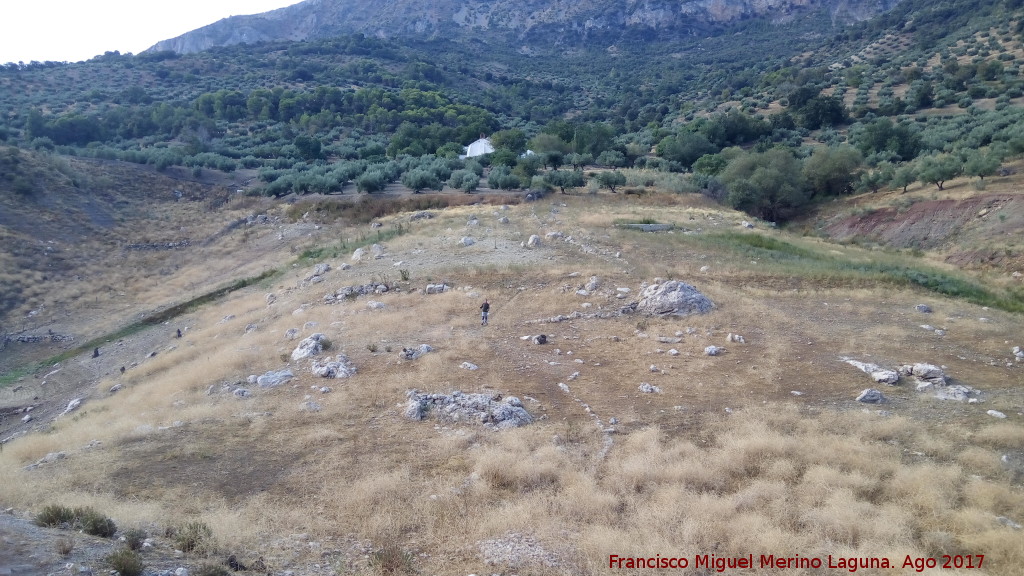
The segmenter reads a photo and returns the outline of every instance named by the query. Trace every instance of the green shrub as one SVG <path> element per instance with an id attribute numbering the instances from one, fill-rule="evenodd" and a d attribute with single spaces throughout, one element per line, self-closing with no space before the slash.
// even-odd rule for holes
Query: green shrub
<path id="1" fill-rule="evenodd" d="M 173 538 L 178 549 L 185 553 L 205 551 L 212 547 L 213 536 L 212 531 L 207 524 L 200 522 L 192 522 L 174 531 Z"/>
<path id="2" fill-rule="evenodd" d="M 113 537 L 117 530 L 114 521 L 89 507 L 78 507 L 73 509 L 58 505 L 48 505 L 38 514 L 35 520 L 36 524 L 43 526 L 71 528 L 80 530 L 88 534 L 108 538 Z"/>
<path id="3" fill-rule="evenodd" d="M 107 555 L 104 559 L 107 564 L 121 576 L 141 576 L 145 567 L 141 557 L 137 552 L 127 548 L 122 548 Z"/>
<path id="4" fill-rule="evenodd" d="M 88 507 L 80 507 L 73 510 L 76 518 L 75 527 L 81 530 L 87 534 L 108 538 L 113 537 L 117 531 L 117 527 L 113 520 Z"/>
<path id="5" fill-rule="evenodd" d="M 35 517 L 35 523 L 40 526 L 55 527 L 60 527 L 64 526 L 69 527 L 73 526 L 75 518 L 74 511 L 70 508 L 58 505 L 48 505 Z"/>
<path id="6" fill-rule="evenodd" d="M 414 555 L 413 553 L 402 548 L 396 543 L 389 543 L 373 551 L 369 556 L 369 564 L 377 573 L 386 574 L 411 574 L 415 572 L 413 565 Z"/>
<path id="7" fill-rule="evenodd" d="M 136 528 L 132 528 L 124 531 L 124 538 L 126 546 L 132 550 L 140 550 L 147 535 L 144 530 Z"/>

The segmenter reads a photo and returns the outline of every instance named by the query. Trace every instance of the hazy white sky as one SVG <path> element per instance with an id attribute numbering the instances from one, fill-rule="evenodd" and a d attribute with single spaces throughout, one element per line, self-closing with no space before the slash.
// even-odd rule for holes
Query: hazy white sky
<path id="1" fill-rule="evenodd" d="M 255 14 L 294 4 L 300 0 L 5 0 L 0 11 L 0 63 L 40 61 L 83 61 L 108 51 L 137 54 L 161 40 L 174 37 L 232 15 Z"/>

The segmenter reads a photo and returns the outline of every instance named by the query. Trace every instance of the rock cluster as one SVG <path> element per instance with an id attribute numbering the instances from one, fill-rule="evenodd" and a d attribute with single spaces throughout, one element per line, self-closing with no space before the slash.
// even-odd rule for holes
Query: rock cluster
<path id="1" fill-rule="evenodd" d="M 372 282 L 367 284 L 346 286 L 339 289 L 336 292 L 325 295 L 323 299 L 326 304 L 334 304 L 342 301 L 346 299 L 353 299 L 359 296 L 374 294 L 382 294 L 391 290 L 390 285 L 383 283 Z"/>
<path id="2" fill-rule="evenodd" d="M 416 348 L 403 348 L 399 354 L 399 358 L 405 360 L 413 360 L 429 352 L 434 351 L 432 347 L 426 344 L 422 344 Z"/>
<path id="3" fill-rule="evenodd" d="M 853 366 L 870 375 L 873 380 L 878 383 L 884 383 L 890 385 L 896 385 L 900 376 L 899 372 L 879 366 L 875 364 L 856 361 L 848 358 L 845 362 Z"/>
<path id="4" fill-rule="evenodd" d="M 635 307 L 635 311 L 650 316 L 663 316 L 667 315 L 682 316 L 707 313 L 714 308 L 714 304 L 693 286 L 683 282 L 670 280 L 665 282 L 653 284 L 645 288 L 641 294 L 641 298 Z"/>
<path id="5" fill-rule="evenodd" d="M 263 388 L 271 388 L 279 386 L 285 383 L 295 376 L 294 375 L 291 370 L 287 369 L 276 371 L 269 371 L 255 378 L 255 383 Z"/>
<path id="6" fill-rule="evenodd" d="M 319 355 L 325 349 L 330 347 L 330 342 L 324 334 L 320 333 L 316 333 L 304 339 L 303 339 L 293 351 L 291 355 L 292 361 L 298 361 L 304 358 Z"/>
<path id="7" fill-rule="evenodd" d="M 303 280 L 303 284 L 313 284 L 321 282 L 324 280 L 324 275 L 331 270 L 331 266 L 327 263 L 319 263 L 314 268 L 311 274 Z"/>
<path id="8" fill-rule="evenodd" d="M 877 389 L 870 388 L 862 391 L 855 400 L 859 402 L 874 404 L 878 404 L 887 402 L 886 397 Z"/>
<path id="9" fill-rule="evenodd" d="M 358 371 L 345 354 L 338 354 L 335 359 L 314 360 L 311 367 L 311 371 L 317 375 L 326 378 L 347 378 L 352 376 Z"/>
<path id="10" fill-rule="evenodd" d="M 421 393 L 416 390 L 410 390 L 407 394 L 408 399 L 405 411 L 406 417 L 415 420 L 422 420 L 432 413 L 445 420 L 457 422 L 476 422 L 495 429 L 519 427 L 531 423 L 534 419 L 524 408 L 521 401 L 515 396 L 504 396 L 494 393 L 466 394 L 460 391 L 455 391 L 450 394 L 436 394 Z"/>
<path id="11" fill-rule="evenodd" d="M 379 259 L 383 258 L 385 250 L 383 246 L 375 243 L 370 246 L 369 249 L 363 248 L 359 248 L 354 251 L 351 257 L 351 260 L 358 262 L 368 259 Z"/>

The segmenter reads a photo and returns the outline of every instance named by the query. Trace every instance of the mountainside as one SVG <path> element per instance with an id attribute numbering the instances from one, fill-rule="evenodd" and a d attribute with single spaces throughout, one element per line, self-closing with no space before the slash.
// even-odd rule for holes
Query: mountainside
<path id="1" fill-rule="evenodd" d="M 763 18 L 773 22 L 785 22 L 802 15 L 827 14 L 833 24 L 864 20 L 891 9 L 900 0 L 695 0 L 679 2 L 668 0 L 631 0 L 625 3 L 609 0 L 582 2 L 562 0 L 505 0 L 458 2 L 454 0 L 387 0 L 371 3 L 354 0 L 308 0 L 298 4 L 262 14 L 230 17 L 178 37 L 157 43 L 149 51 L 173 51 L 179 53 L 194 53 L 218 46 L 281 40 L 299 41 L 321 39 L 344 33 L 359 33 L 384 37 L 409 35 L 432 37 L 462 33 L 474 35 L 510 33 L 521 39 L 535 39 L 545 36 L 548 42 L 560 43 L 582 38 L 615 38 L 631 34 L 641 34 L 647 39 L 657 34 L 692 35 L 751 18 Z"/>

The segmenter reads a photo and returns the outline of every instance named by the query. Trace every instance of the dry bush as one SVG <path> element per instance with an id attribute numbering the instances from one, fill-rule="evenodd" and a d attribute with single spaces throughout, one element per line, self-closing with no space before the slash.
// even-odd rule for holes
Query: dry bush
<path id="1" fill-rule="evenodd" d="M 1016 423 L 997 423 L 983 428 L 974 435 L 973 439 L 985 446 L 1000 449 L 1015 449 L 1024 446 L 1024 426 Z"/>

